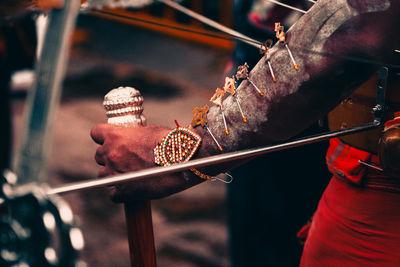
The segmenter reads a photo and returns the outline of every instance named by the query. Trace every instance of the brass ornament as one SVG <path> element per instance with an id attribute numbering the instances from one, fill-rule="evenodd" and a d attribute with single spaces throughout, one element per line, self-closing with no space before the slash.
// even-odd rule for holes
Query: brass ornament
<path id="1" fill-rule="evenodd" d="M 158 143 L 154 149 L 154 160 L 156 164 L 163 166 L 168 166 L 176 163 L 185 162 L 189 161 L 193 156 L 198 149 L 201 142 L 201 137 L 196 133 L 185 127 L 178 127 L 171 130 L 166 137 L 163 138 L 161 142 Z"/>
<path id="2" fill-rule="evenodd" d="M 235 86 L 236 82 L 234 77 L 233 75 L 230 79 L 230 77 L 226 77 L 225 79 L 225 83 L 223 87 L 223 88 L 225 92 L 229 92 L 230 94 L 235 95 Z"/>
<path id="3" fill-rule="evenodd" d="M 209 110 L 208 104 L 202 107 L 203 108 L 195 107 L 192 112 L 193 112 L 193 118 L 191 124 L 192 127 L 196 127 L 200 125 L 204 127 L 205 126 L 206 126 L 207 121 L 207 117 L 206 117 Z"/>

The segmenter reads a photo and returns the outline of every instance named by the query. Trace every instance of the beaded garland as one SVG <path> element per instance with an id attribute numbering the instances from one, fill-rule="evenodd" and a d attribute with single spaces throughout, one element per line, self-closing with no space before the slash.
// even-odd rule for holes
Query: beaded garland
<path id="1" fill-rule="evenodd" d="M 196 133 L 185 127 L 178 127 L 171 130 L 166 137 L 163 138 L 157 145 L 154 149 L 154 155 L 155 163 L 162 166 L 168 166 L 176 163 L 185 162 L 191 159 L 194 154 L 197 150 L 201 142 L 201 137 Z"/>

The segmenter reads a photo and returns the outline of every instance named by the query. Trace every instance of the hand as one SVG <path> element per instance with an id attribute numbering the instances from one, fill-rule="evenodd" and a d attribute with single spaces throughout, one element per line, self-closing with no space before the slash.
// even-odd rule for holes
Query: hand
<path id="1" fill-rule="evenodd" d="M 132 127 L 127 127 L 108 124 L 98 124 L 91 129 L 91 136 L 95 142 L 101 145 L 96 152 L 95 159 L 98 164 L 103 166 L 97 175 L 101 177 L 153 167 L 155 167 L 153 156 L 153 149 L 162 138 L 167 135 L 170 129 L 155 125 Z M 113 201 L 118 202 L 126 202 L 135 199 L 150 199 L 163 197 L 180 191 L 196 184 L 202 181 L 192 176 L 184 177 L 183 172 L 171 175 L 159 177 L 153 177 L 131 183 L 125 183 L 112 187 L 110 194 Z"/>
<path id="2" fill-rule="evenodd" d="M 134 171 L 155 166 L 153 158 L 153 149 L 160 140 L 169 132 L 169 129 L 154 125 L 133 127 L 127 127 L 109 124 L 99 124 L 91 129 L 91 136 L 95 142 L 101 145 L 96 152 L 95 159 L 98 164 L 104 166 L 100 170 L 97 176 L 102 177 L 127 172 Z"/>

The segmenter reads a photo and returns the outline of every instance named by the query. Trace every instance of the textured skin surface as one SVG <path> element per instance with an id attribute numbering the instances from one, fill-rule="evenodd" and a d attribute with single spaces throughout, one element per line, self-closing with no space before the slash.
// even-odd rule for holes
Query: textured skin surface
<path id="1" fill-rule="evenodd" d="M 400 2 L 396 0 L 346 0 L 333 1 L 327 0 L 320 0 L 288 31 L 287 42 L 300 68 L 299 72 L 294 69 L 287 50 L 282 44 L 275 44 L 269 54 L 271 63 L 278 81 L 274 83 L 269 72 L 267 57 L 263 57 L 250 73 L 250 79 L 266 94 L 262 98 L 248 81 L 242 82 L 237 91 L 237 97 L 248 120 L 245 124 L 232 96 L 228 97 L 222 102 L 230 134 L 225 134 L 222 114 L 217 106 L 210 108 L 208 119 L 209 128 L 226 152 L 282 141 L 295 135 L 326 114 L 376 71 L 379 65 L 365 64 L 365 60 L 389 63 L 395 49 L 400 47 L 399 37 L 394 26 L 400 24 Z M 152 150 L 159 140 L 168 133 L 169 129 L 150 125 L 137 130 L 124 130 L 102 125 L 92 128 L 92 138 L 101 145 L 96 154 L 96 161 L 105 167 L 100 170 L 100 176 L 132 171 L 154 166 Z M 160 198 L 186 189 L 204 180 L 187 171 L 170 176 L 147 179 L 141 183 L 125 184 L 113 189 L 112 196 L 115 201 L 129 200 L 134 196 L 139 199 L 144 198 Z M 203 139 L 202 144 L 194 159 L 220 153 L 217 146 L 204 128 L 197 127 L 196 131 Z M 199 170 L 209 175 L 217 174 L 233 168 L 244 161 L 238 161 Z M 349 60 L 349 57 L 365 59 L 363 61 Z"/>
<path id="2" fill-rule="evenodd" d="M 228 97 L 222 102 L 230 132 L 230 136 L 225 135 L 222 117 L 217 107 L 211 107 L 208 116 L 209 127 L 226 152 L 284 140 L 298 133 L 328 112 L 347 96 L 372 74 L 380 66 L 357 61 L 348 60 L 349 56 L 368 60 L 389 63 L 394 50 L 399 46 L 399 38 L 394 25 L 400 25 L 400 2 L 394 0 L 376 1 L 350 0 L 329 1 L 320 0 L 288 31 L 287 38 L 288 44 L 300 68 L 299 72 L 294 69 L 284 45 L 278 43 L 270 50 L 269 57 L 279 82 L 273 83 L 268 67 L 266 55 L 262 58 L 250 73 L 250 78 L 265 94 L 264 98 L 260 96 L 248 81 L 242 82 L 237 91 L 237 96 L 248 119 L 248 123 L 243 123 L 233 97 Z M 217 153 L 217 147 L 204 129 L 195 128 L 204 137 L 199 156 L 204 156 Z"/>

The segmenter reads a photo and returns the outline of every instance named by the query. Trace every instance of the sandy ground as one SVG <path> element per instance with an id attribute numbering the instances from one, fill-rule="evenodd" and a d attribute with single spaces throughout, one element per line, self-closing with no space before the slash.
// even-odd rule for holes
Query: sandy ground
<path id="1" fill-rule="evenodd" d="M 99 168 L 94 161 L 94 154 L 97 146 L 89 137 L 90 129 L 96 124 L 106 120 L 102 104 L 104 94 L 112 88 L 120 86 L 132 86 L 142 91 L 145 98 L 145 115 L 149 122 L 172 127 L 176 118 L 182 125 L 191 121 L 193 107 L 206 104 L 217 86 L 221 86 L 222 74 L 229 57 L 227 52 L 199 46 L 170 38 L 92 18 L 82 18 L 79 24 L 81 28 L 88 31 L 90 39 L 73 48 L 62 98 L 56 117 L 49 160 L 49 183 L 53 185 L 94 178 Z M 164 199 L 152 201 L 153 219 L 157 252 L 158 266 L 229 266 L 227 238 L 225 195 L 225 185 L 218 182 L 207 182 L 186 191 Z M 80 224 L 85 237 L 86 247 L 81 257 L 91 266 L 129 266 L 128 246 L 122 205 L 115 204 L 110 201 L 104 188 L 78 193 L 72 193 L 64 196 L 80 219 Z M 14 134 L 17 139 L 21 124 L 24 99 L 14 98 L 13 102 L 14 116 Z"/>

